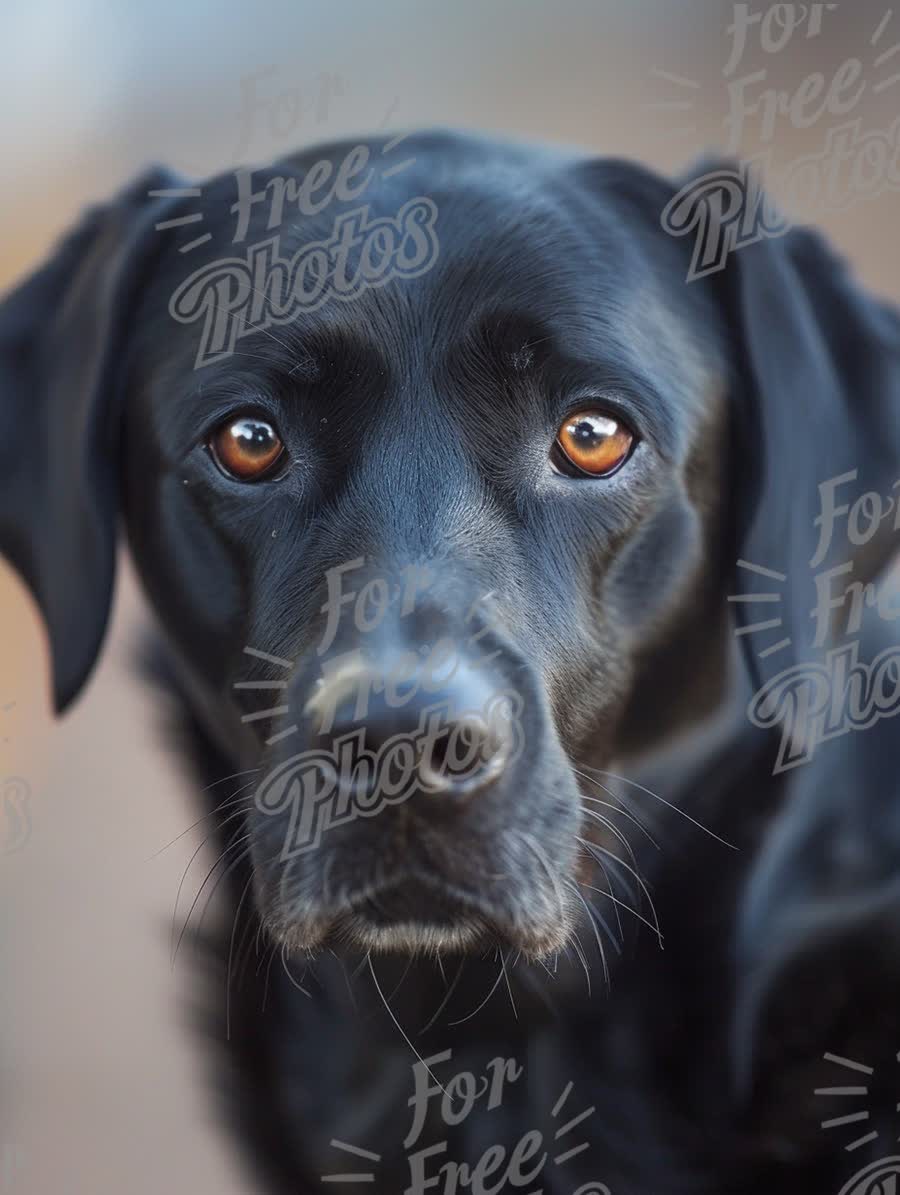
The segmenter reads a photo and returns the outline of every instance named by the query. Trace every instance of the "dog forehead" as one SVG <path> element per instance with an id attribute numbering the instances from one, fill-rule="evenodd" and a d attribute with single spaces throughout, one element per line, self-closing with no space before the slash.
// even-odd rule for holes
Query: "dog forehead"
<path id="1" fill-rule="evenodd" d="M 489 275 L 496 285 L 498 268 L 511 280 L 519 273 L 539 268 L 542 279 L 571 274 L 604 213 L 602 203 L 589 212 L 578 204 L 578 188 L 566 166 L 573 155 L 459 135 L 434 133 L 410 136 L 393 153 L 404 161 L 385 159 L 383 138 L 319 146 L 259 169 L 239 168 L 214 177 L 195 189 L 195 197 L 185 202 L 177 246 L 182 261 L 170 265 L 174 275 L 226 258 L 239 259 L 259 243 L 275 238 L 283 258 L 338 239 L 337 230 L 350 222 L 354 231 L 354 251 L 372 224 L 399 223 L 412 204 L 428 209 L 433 218 L 436 246 L 434 260 L 447 259 Z M 624 256 L 621 244 L 614 234 L 605 236 L 605 258 Z"/>
<path id="2" fill-rule="evenodd" d="M 371 346 L 369 361 L 416 366 L 429 357 L 433 364 L 490 325 L 502 335 L 501 351 L 514 373 L 528 367 L 530 342 L 548 332 L 576 359 L 591 361 L 609 354 L 666 372 L 688 394 L 703 393 L 704 356 L 691 346 L 691 319 L 674 311 L 645 233 L 631 227 L 619 207 L 596 192 L 589 196 L 558 156 L 464 138 L 424 136 L 405 141 L 408 169 L 376 171 L 378 141 L 349 143 L 315 149 L 259 171 L 229 172 L 203 186 L 197 204 L 205 220 L 179 230 L 154 281 L 154 316 L 178 320 L 177 301 L 196 279 L 194 308 L 181 314 L 179 335 L 165 343 L 188 361 L 214 308 L 221 314 L 226 294 L 238 291 L 237 275 L 246 276 L 247 297 L 221 325 L 220 357 L 262 348 L 270 359 L 285 345 L 292 371 L 310 344 L 326 345 L 326 359 L 342 344 Z M 297 263 L 313 252 L 336 271 L 334 243 L 346 234 L 348 275 L 357 270 L 367 242 L 388 224 L 399 226 L 409 213 L 428 252 L 416 270 L 396 269 L 347 293 L 326 293 L 321 301 L 272 318 L 266 302 L 277 287 L 289 290 Z M 530 331 L 514 343 L 517 322 Z M 184 253 L 185 245 L 207 237 L 202 246 Z M 195 358 L 194 368 L 206 373 L 209 362 Z M 513 313 L 511 336 L 501 325 Z"/>

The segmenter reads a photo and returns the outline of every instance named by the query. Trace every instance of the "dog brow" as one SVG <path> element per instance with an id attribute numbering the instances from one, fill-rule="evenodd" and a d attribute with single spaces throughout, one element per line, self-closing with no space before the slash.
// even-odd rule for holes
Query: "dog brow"
<path id="1" fill-rule="evenodd" d="M 506 354 L 509 364 L 515 372 L 521 373 L 527 371 L 534 362 L 534 353 L 529 343 L 525 343 L 521 348 L 510 353 Z"/>
<path id="2" fill-rule="evenodd" d="M 536 323 L 533 317 L 524 316 L 516 312 L 501 311 L 481 316 L 471 325 L 467 340 L 477 345 L 479 352 L 491 357 L 501 368 L 520 374 L 526 373 L 538 364 L 541 355 L 535 351 L 537 345 L 548 345 L 552 338 L 543 327 Z"/>

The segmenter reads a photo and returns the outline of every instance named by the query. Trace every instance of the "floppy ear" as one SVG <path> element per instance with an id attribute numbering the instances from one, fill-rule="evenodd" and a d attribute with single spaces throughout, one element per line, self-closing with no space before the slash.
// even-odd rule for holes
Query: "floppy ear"
<path id="1" fill-rule="evenodd" d="M 730 188 L 702 216 L 685 206 L 680 218 L 703 236 L 728 213 L 730 248 L 715 276 L 695 284 L 716 287 L 730 329 L 736 366 L 734 459 L 738 470 L 734 516 L 736 567 L 731 589 L 736 625 L 757 690 L 750 718 L 779 736 L 776 770 L 783 771 L 781 808 L 750 871 L 737 924 L 737 1055 L 746 1085 L 765 1064 L 767 1040 L 775 1073 L 785 1073 L 792 1058 L 810 1077 L 809 1063 L 821 1065 L 823 1052 L 843 1053 L 871 1066 L 900 1047 L 900 780 L 896 715 L 900 707 L 900 608 L 879 608 L 872 589 L 849 618 L 848 586 L 873 582 L 884 592 L 883 567 L 900 548 L 900 319 L 895 311 L 862 292 L 819 234 L 803 228 L 752 239 L 752 232 L 776 228 L 771 210 L 747 182 L 746 170 L 721 166 L 704 171 L 675 197 L 679 203 L 701 202 L 717 186 Z M 848 691 L 864 706 L 879 685 L 841 672 L 828 652 L 851 647 L 864 667 L 879 658 L 889 661 L 878 699 L 896 689 L 895 701 L 868 720 L 846 709 Z M 744 209 L 734 208 L 736 179 L 742 180 Z"/>
<path id="2" fill-rule="evenodd" d="M 117 468 L 119 396 L 131 310 L 143 276 L 163 237 L 153 229 L 173 201 L 148 194 L 173 186 L 177 179 L 156 169 L 137 180 L 110 204 L 91 210 L 44 266 L 0 301 L 0 473 L 3 497 L 0 507 L 0 548 L 30 586 L 46 620 L 52 654 L 55 706 L 60 711 L 76 696 L 96 659 L 107 621 L 113 584 L 118 503 Z"/>
<path id="3" fill-rule="evenodd" d="M 737 468 L 735 522 L 737 566 L 732 597 L 775 591 L 778 601 L 735 601 L 735 618 L 752 673 L 761 686 L 797 662 L 821 659 L 828 645 L 815 614 L 818 576 L 853 557 L 853 580 L 870 580 L 900 544 L 894 528 L 900 470 L 900 315 L 862 291 L 820 234 L 808 228 L 790 228 L 777 216 L 746 166 L 709 162 L 697 170 L 665 208 L 660 220 L 666 230 L 695 238 L 691 269 L 717 288 L 733 338 L 735 421 L 734 462 Z M 852 507 L 866 492 L 880 497 L 882 521 L 870 537 L 868 508 L 852 528 L 846 511 L 829 516 L 830 505 Z"/>

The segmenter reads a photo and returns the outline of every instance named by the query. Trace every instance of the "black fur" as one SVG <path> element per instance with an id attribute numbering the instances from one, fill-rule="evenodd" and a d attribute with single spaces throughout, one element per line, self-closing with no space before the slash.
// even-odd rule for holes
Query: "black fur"
<path id="1" fill-rule="evenodd" d="M 803 767 L 774 773 L 781 731 L 755 729 L 745 715 L 752 692 L 792 664 L 818 666 L 847 629 L 836 620 L 825 643 L 810 636 L 820 484 L 855 469 L 844 495 L 889 494 L 900 473 L 900 326 L 897 315 L 860 292 L 819 236 L 801 229 L 739 249 L 717 274 L 687 283 L 690 246 L 662 231 L 661 214 L 680 186 L 629 165 L 433 132 L 403 143 L 415 165 L 278 229 L 283 256 L 330 235 L 335 217 L 365 203 L 371 216 L 391 217 L 419 195 L 436 205 L 439 252 L 433 267 L 236 340 L 233 354 L 194 370 L 198 330 L 172 320 L 169 299 L 200 264 L 233 256 L 234 175 L 207 182 L 200 202 L 147 195 L 179 184 L 156 172 L 92 215 L 49 263 L 0 305 L 0 545 L 32 587 L 48 621 L 59 709 L 78 692 L 98 652 L 111 592 L 117 513 L 161 628 L 189 749 L 217 821 L 229 932 L 205 947 L 212 992 L 224 998 L 212 1029 L 230 1061 L 218 1084 L 271 1190 L 318 1191 L 323 1176 L 374 1169 L 374 1189 L 395 1195 L 410 1185 L 410 1152 L 447 1142 L 429 1164 L 469 1163 L 538 1129 L 550 1161 L 526 1188 L 562 1194 L 596 1181 L 618 1195 L 830 1191 L 890 1151 L 898 1127 L 891 1073 L 900 1045 L 900 827 L 895 724 L 888 719 L 821 745 Z M 415 793 L 405 804 L 328 829 L 315 849 L 284 862 L 288 807 L 274 814 L 254 800 L 253 782 L 324 742 L 309 705 L 321 663 L 362 639 L 342 622 L 332 653 L 319 657 L 327 570 L 360 557 L 370 578 L 424 563 L 433 571 L 425 595 L 404 621 L 393 606 L 370 651 L 378 667 L 437 640 L 479 638 L 443 696 L 514 690 L 521 702 L 521 753 L 466 801 Z M 637 436 L 633 455 L 609 480 L 577 478 L 553 469 L 555 431 L 570 413 L 594 405 L 615 413 Z M 494 1109 L 444 1116 L 433 1099 L 419 1139 L 405 1147 L 416 1060 L 452 1051 L 433 1071 L 442 1084 L 506 1058 L 521 1070 Z M 278 426 L 291 466 L 277 478 L 246 486 L 222 475 L 205 444 L 222 419 L 248 407 Z M 873 1066 L 868 1108 L 879 1138 L 852 1152 L 822 1126 L 837 1106 L 814 1091 L 846 1080 L 826 1053 Z M 760 656 L 759 607 L 727 600 L 751 589 L 739 559 L 785 576 L 782 653 Z M 256 175 L 256 185 L 346 159 L 351 143 L 314 148 Z M 853 557 L 853 580 L 877 579 L 896 547 L 889 520 Z M 893 645 L 892 625 L 868 606 L 857 634 L 864 661 Z M 200 253 L 178 253 L 198 228 L 154 229 L 200 205 L 213 239 Z M 581 1152 L 557 1164 L 559 1122 L 588 1107 Z M 233 686 L 284 679 L 289 716 L 246 721 L 273 692 Z M 365 714 L 366 733 L 384 736 L 406 728 L 381 698 Z M 273 235 L 259 204 L 246 244 Z M 379 1154 L 378 1163 L 343 1152 L 333 1139 Z M 291 662 L 288 669 L 244 653 L 246 645 Z M 295 717 L 297 738 L 265 742 Z M 819 567 L 842 561 L 838 544 Z"/>

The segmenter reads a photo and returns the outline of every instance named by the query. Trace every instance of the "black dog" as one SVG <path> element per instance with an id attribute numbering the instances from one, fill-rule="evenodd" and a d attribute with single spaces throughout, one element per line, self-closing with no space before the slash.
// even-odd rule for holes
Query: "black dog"
<path id="1" fill-rule="evenodd" d="M 161 624 L 194 755 L 216 810 L 235 927 L 222 944 L 223 1026 L 236 1067 L 235 1105 L 274 1190 L 409 1191 L 698 1193 L 878 1190 L 896 1150 L 900 1013 L 900 793 L 889 681 L 897 675 L 890 619 L 869 590 L 822 615 L 822 573 L 847 561 L 846 583 L 874 583 L 896 548 L 890 502 L 900 470 L 900 322 L 860 292 L 816 234 L 765 235 L 697 271 L 686 231 L 734 248 L 726 211 L 737 172 L 717 165 L 684 190 L 637 167 L 440 133 L 317 148 L 254 175 L 227 175 L 195 190 L 158 171 L 88 217 L 50 261 L 0 306 L 0 545 L 34 590 L 49 626 L 58 709 L 77 695 L 97 655 L 108 615 L 120 510 L 140 576 Z M 854 707 L 847 734 L 817 735 L 835 646 L 851 643 L 863 665 L 885 651 L 875 718 Z M 868 1117 L 837 1132 L 820 1127 L 864 1107 Z M 816 1093 L 853 1084 L 857 1098 Z"/>

